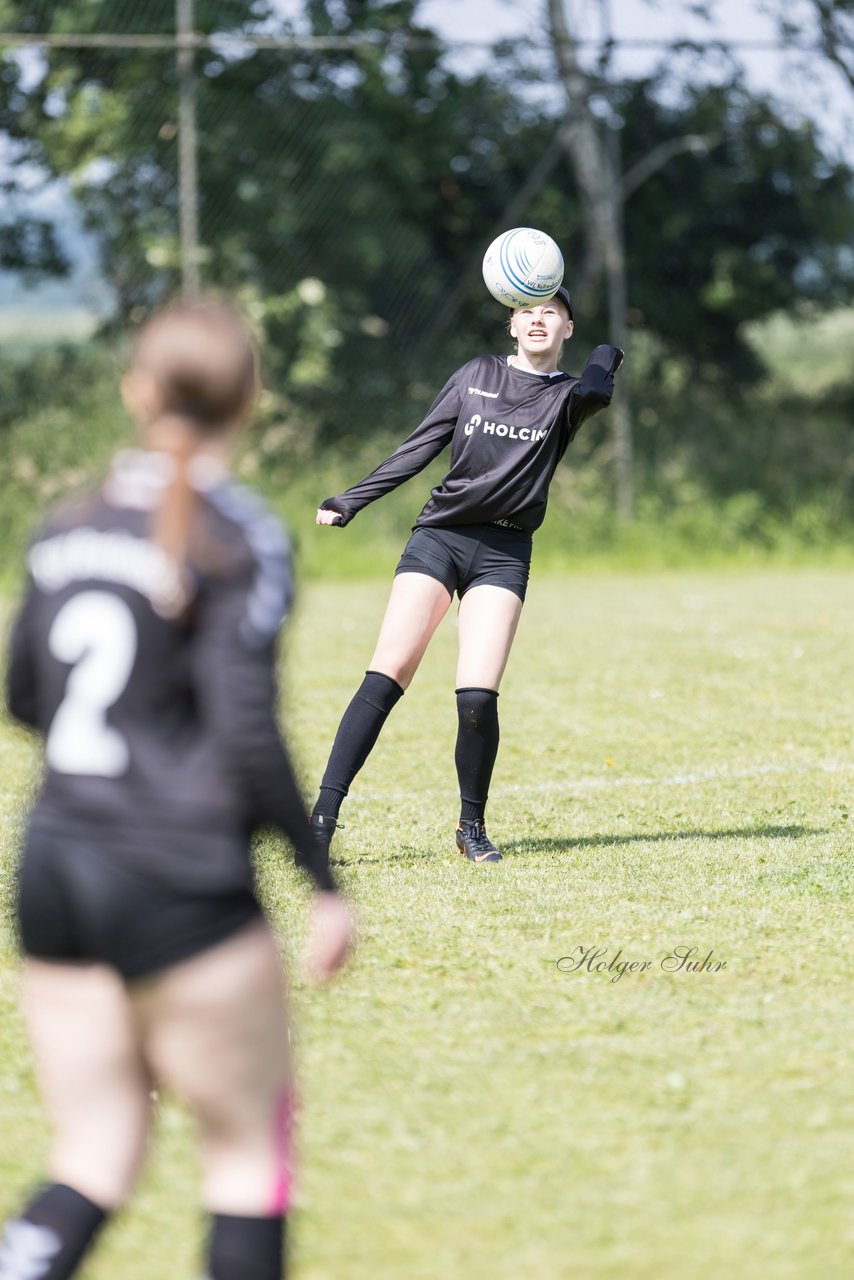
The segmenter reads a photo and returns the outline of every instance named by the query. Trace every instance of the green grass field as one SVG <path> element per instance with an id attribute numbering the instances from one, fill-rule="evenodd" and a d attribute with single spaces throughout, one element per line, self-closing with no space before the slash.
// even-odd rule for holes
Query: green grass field
<path id="1" fill-rule="evenodd" d="M 535 579 L 502 692 L 503 738 L 490 808 L 490 832 L 507 854 L 500 867 L 471 867 L 453 851 L 454 623 L 449 618 L 353 791 L 338 857 L 361 919 L 361 948 L 346 978 L 326 992 L 294 984 L 302 1095 L 301 1172 L 294 1223 L 296 1280 L 849 1280 L 854 1273 L 854 1106 L 850 1049 L 854 1041 L 851 808 L 854 773 L 854 594 L 850 572 L 806 569 L 624 576 L 595 574 Z M 367 663 L 387 586 L 355 583 L 305 589 L 287 646 L 288 729 L 307 783 L 318 778 L 341 712 Z M 90 1280 L 189 1280 L 199 1274 L 196 1176 L 189 1120 L 165 1100 L 147 1174 L 133 1207 L 115 1222 L 84 1276 Z M 14 996 L 17 963 L 9 928 L 10 866 L 32 775 L 34 752 L 23 734 L 2 731 L 3 897 L 0 1213 L 9 1213 L 40 1170 L 46 1139 Z M 275 846 L 258 850 L 265 897 L 291 956 L 299 947 L 307 891 Z M 583 947 L 605 948 L 604 960 L 651 961 L 643 972 L 561 972 L 556 962 Z M 726 964 L 717 972 L 665 972 L 660 961 L 679 946 Z"/>

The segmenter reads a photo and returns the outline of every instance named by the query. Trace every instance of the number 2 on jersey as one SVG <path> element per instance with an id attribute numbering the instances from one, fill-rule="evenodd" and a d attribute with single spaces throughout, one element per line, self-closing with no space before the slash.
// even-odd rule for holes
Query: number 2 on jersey
<path id="1" fill-rule="evenodd" d="M 48 636 L 48 649 L 59 662 L 72 664 L 63 699 L 52 721 L 46 740 L 46 758 L 50 767 L 61 773 L 118 778 L 129 765 L 129 750 L 125 736 L 107 723 L 106 714 L 125 689 L 133 667 L 137 649 L 136 623 L 129 606 L 121 599 L 104 591 L 86 591 L 70 599 L 57 613 Z"/>

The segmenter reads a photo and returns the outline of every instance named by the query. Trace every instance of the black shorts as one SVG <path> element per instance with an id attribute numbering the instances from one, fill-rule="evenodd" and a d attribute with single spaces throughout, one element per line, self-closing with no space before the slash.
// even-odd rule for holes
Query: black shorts
<path id="1" fill-rule="evenodd" d="M 19 870 L 17 911 L 20 942 L 26 955 L 50 961 L 107 963 L 127 979 L 139 979 L 182 961 L 221 942 L 261 914 L 260 906 L 249 888 L 215 896 L 183 893 L 148 884 L 111 863 L 108 852 L 73 838 L 30 831 Z"/>
<path id="2" fill-rule="evenodd" d="M 460 598 L 473 586 L 494 585 L 508 589 L 524 601 L 529 577 L 532 549 L 532 535 L 513 528 L 488 524 L 467 526 L 431 527 L 415 527 L 394 573 L 418 572 L 426 574 L 442 582 L 452 596 L 456 590 Z"/>

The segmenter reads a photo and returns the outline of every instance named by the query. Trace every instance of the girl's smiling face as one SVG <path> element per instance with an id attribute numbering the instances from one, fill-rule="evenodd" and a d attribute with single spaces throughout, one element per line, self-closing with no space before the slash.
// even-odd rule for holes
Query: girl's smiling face
<path id="1" fill-rule="evenodd" d="M 510 322 L 510 334 L 517 342 L 519 355 L 539 367 L 547 365 L 555 367 L 563 342 L 573 334 L 573 323 L 561 301 L 554 298 L 545 302 L 514 310 Z"/>

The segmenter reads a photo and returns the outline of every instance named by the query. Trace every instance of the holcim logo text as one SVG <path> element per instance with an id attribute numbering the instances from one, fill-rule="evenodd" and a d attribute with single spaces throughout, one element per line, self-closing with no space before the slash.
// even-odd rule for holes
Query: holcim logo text
<path id="1" fill-rule="evenodd" d="M 519 440 L 534 443 L 544 438 L 547 434 L 547 429 L 538 429 L 530 427 L 517 427 L 513 424 L 499 423 L 483 418 L 478 414 L 474 414 L 465 425 L 464 430 L 466 435 L 472 435 L 477 429 L 481 429 L 484 434 L 490 434 L 500 437 L 505 437 L 510 440 Z"/>

